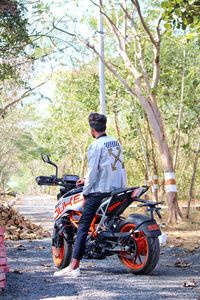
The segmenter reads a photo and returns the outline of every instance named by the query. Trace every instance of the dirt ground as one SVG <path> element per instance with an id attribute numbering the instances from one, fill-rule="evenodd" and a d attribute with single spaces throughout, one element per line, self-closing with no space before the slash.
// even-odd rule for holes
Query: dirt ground
<path id="1" fill-rule="evenodd" d="M 168 247 L 172 246 L 181 247 L 188 251 L 192 251 L 200 248 L 200 211 L 196 211 L 191 213 L 191 215 L 189 219 L 184 218 L 184 219 L 178 222 L 179 223 L 173 226 L 174 227 L 167 225 L 160 225 L 162 230 L 162 232 L 166 233 L 168 237 L 167 242 Z"/>

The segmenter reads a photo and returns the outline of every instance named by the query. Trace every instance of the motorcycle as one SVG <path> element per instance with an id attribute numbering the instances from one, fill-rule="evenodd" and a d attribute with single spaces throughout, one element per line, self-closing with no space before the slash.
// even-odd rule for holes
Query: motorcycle
<path id="1" fill-rule="evenodd" d="M 89 258 L 101 259 L 113 255 L 117 255 L 120 261 L 127 270 L 134 274 L 148 274 L 153 271 L 157 264 L 159 259 L 160 249 L 158 237 L 161 233 L 159 226 L 154 218 L 154 212 L 161 218 L 159 205 L 162 202 L 153 202 L 139 198 L 148 190 L 148 186 L 139 186 L 137 187 L 131 187 L 115 190 L 107 197 L 103 199 L 92 222 L 88 233 L 84 257 Z M 76 183 L 80 176 L 67 174 L 58 179 L 58 168 L 56 164 L 52 162 L 46 154 L 42 154 L 42 158 L 44 162 L 53 165 L 56 169 L 56 174 L 51 176 L 39 176 L 35 178 L 38 185 L 55 186 L 60 186 L 60 191 L 57 197 L 58 201 L 55 206 L 54 217 L 54 227 L 52 239 L 52 254 L 54 265 L 61 270 L 69 265 L 72 257 L 73 247 L 80 218 L 82 214 L 84 201 L 83 196 L 83 186 L 76 187 Z M 146 207 L 148 214 L 131 214 L 126 218 L 122 215 L 126 208 L 135 202 L 139 202 L 138 207 Z"/>

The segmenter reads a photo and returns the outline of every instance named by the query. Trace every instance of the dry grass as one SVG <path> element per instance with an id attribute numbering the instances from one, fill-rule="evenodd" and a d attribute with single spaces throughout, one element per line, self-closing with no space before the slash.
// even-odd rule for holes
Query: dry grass
<path id="1" fill-rule="evenodd" d="M 190 218 L 188 219 L 184 218 L 177 223 L 177 224 L 173 226 L 165 225 L 167 226 L 161 229 L 167 234 L 168 238 L 168 245 L 175 246 L 180 246 L 184 248 L 189 251 L 192 251 L 200 248 L 200 211 L 191 211 Z"/>

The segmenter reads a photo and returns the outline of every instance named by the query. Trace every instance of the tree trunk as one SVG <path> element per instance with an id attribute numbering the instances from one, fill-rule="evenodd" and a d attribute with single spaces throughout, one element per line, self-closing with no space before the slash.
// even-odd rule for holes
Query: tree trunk
<path id="1" fill-rule="evenodd" d="M 146 116 L 147 126 L 147 130 L 150 138 L 152 154 L 153 171 L 153 179 L 152 177 L 153 191 L 154 199 L 157 203 L 158 201 L 158 169 L 156 161 L 155 152 L 155 145 L 153 139 L 152 134 L 147 117 Z"/>
<path id="2" fill-rule="evenodd" d="M 169 217 L 168 222 L 171 223 L 177 222 L 178 216 L 182 218 L 182 214 L 178 205 L 176 184 L 174 172 L 173 168 L 173 164 L 171 155 L 167 141 L 166 135 L 164 129 L 163 123 L 160 112 L 156 104 L 155 95 L 152 94 L 150 95 L 151 99 L 144 97 L 142 93 L 140 79 L 136 83 L 135 89 L 137 94 L 137 96 L 141 103 L 147 115 L 148 120 L 155 138 L 157 142 L 163 168 L 165 175 L 165 186 L 167 194 L 168 205 L 169 209 Z"/>
<path id="3" fill-rule="evenodd" d="M 190 208 L 191 202 L 193 198 L 193 188 L 194 186 L 196 173 L 198 160 L 200 147 L 200 141 L 197 146 L 197 149 L 195 157 L 193 166 L 193 170 L 191 182 L 189 192 L 189 196 L 187 210 L 186 217 L 188 220 L 190 212 Z"/>
<path id="4" fill-rule="evenodd" d="M 83 153 L 81 155 L 81 168 L 80 173 L 82 178 L 84 177 L 85 173 L 86 162 L 87 154 L 87 141 L 84 146 Z"/>
<path id="5" fill-rule="evenodd" d="M 118 139 L 121 144 L 121 137 L 119 124 L 118 117 L 118 113 L 116 105 L 114 105 L 114 116 L 115 128 Z"/>
<path id="6" fill-rule="evenodd" d="M 178 118 L 177 123 L 177 127 L 174 140 L 175 151 L 174 158 L 174 162 L 173 167 L 174 165 L 174 171 L 176 168 L 178 158 L 178 154 L 180 146 L 180 141 L 181 127 L 182 115 L 183 117 L 184 98 L 185 80 L 185 70 L 186 54 L 186 50 L 184 45 L 183 56 L 183 66 L 182 77 L 181 88 L 181 92 L 180 105 Z"/>

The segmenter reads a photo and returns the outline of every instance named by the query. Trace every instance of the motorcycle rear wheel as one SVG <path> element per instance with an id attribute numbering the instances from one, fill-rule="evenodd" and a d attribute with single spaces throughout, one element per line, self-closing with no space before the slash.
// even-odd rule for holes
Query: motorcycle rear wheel
<path id="1" fill-rule="evenodd" d="M 135 233 L 131 236 L 133 245 L 134 245 L 134 254 L 132 254 L 132 258 L 131 259 L 131 254 L 130 252 L 130 256 L 124 255 L 124 257 L 122 252 L 121 255 L 118 255 L 120 261 L 130 273 L 132 273 L 136 275 L 144 275 L 148 274 L 152 272 L 156 266 L 158 262 L 160 253 L 160 247 L 158 238 L 155 238 L 147 237 L 144 232 L 140 231 L 136 233 Z M 136 224 L 131 223 L 127 221 L 124 221 L 120 226 L 119 231 L 122 232 L 129 232 L 135 228 Z M 131 240 L 129 238 L 129 244 Z"/>
<path id="2" fill-rule="evenodd" d="M 66 267 L 70 264 L 72 256 L 73 248 L 72 244 L 67 242 L 63 237 L 63 246 L 60 248 L 60 252 L 59 257 L 55 257 L 52 248 L 52 254 L 53 262 L 56 267 L 60 269 L 62 269 Z"/>

